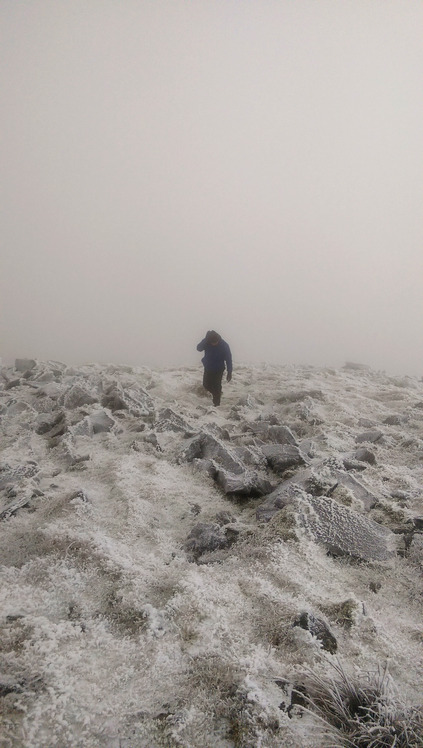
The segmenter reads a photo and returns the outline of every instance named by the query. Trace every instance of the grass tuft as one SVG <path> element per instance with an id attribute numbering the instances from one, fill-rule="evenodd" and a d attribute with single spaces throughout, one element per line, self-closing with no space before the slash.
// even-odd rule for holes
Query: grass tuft
<path id="1" fill-rule="evenodd" d="M 336 678 L 326 680 L 314 673 L 308 675 L 306 685 L 309 710 L 317 714 L 324 726 L 329 729 L 324 739 L 326 748 L 338 748 L 342 745 L 346 748 L 417 748 L 423 746 L 423 709 L 418 707 L 407 708 L 400 698 L 386 668 L 366 677 L 360 682 L 348 676 L 340 665 L 335 665 Z"/>

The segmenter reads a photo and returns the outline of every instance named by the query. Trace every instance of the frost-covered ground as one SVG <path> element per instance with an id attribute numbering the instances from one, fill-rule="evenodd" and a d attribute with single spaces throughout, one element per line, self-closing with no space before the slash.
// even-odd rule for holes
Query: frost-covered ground
<path id="1" fill-rule="evenodd" d="M 400 701 L 417 706 L 422 692 L 422 563 L 423 383 L 414 378 L 397 378 L 352 365 L 339 370 L 306 367 L 238 366 L 217 410 L 202 389 L 199 368 L 156 370 L 94 365 L 71 368 L 55 362 L 18 362 L 18 368 L 2 368 L 0 380 L 1 446 L 0 497 L 1 535 L 0 674 L 1 746 L 33 748 L 154 748 L 180 746 L 191 748 L 271 747 L 314 748 L 325 745 L 324 730 L 315 716 L 291 702 L 293 689 L 306 685 L 310 671 L 330 681 L 336 664 L 361 682 L 387 664 Z M 271 519 L 255 512 L 279 486 Z M 362 533 L 370 532 L 370 545 L 361 549 Z M 338 507 L 343 530 L 333 530 Z"/>

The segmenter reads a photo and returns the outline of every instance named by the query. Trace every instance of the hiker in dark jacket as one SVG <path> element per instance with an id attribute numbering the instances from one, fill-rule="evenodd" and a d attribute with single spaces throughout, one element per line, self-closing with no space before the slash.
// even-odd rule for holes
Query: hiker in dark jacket
<path id="1" fill-rule="evenodd" d="M 232 377 L 232 356 L 229 346 L 216 331 L 212 330 L 207 332 L 206 336 L 197 346 L 197 350 L 205 352 L 202 362 L 204 366 L 203 387 L 213 395 L 213 403 L 216 407 L 220 405 L 222 389 L 222 379 L 226 363 L 227 375 L 227 381 L 230 382 Z"/>

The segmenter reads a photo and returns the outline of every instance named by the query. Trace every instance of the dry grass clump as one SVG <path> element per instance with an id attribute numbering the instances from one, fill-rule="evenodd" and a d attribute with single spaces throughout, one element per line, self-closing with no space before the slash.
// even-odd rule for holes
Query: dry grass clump
<path id="1" fill-rule="evenodd" d="M 325 726 L 324 745 L 328 748 L 390 748 L 420 748 L 423 744 L 423 708 L 407 708 L 398 695 L 386 668 L 373 675 L 367 675 L 361 683 L 347 675 L 339 664 L 335 667 L 337 678 L 326 680 L 314 673 L 307 678 L 306 686 L 309 709 L 318 715 Z"/>

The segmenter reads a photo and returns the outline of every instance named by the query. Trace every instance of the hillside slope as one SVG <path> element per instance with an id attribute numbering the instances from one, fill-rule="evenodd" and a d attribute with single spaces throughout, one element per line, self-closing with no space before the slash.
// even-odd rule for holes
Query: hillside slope
<path id="1" fill-rule="evenodd" d="M 198 368 L 156 370 L 96 364 L 70 368 L 57 362 L 16 361 L 16 368 L 2 368 L 0 380 L 1 454 L 0 475 L 1 590 L 0 594 L 2 746 L 30 748 L 169 748 L 230 748 L 237 746 L 315 748 L 331 743 L 320 720 L 296 704 L 295 689 L 306 690 L 312 672 L 328 683 L 336 674 L 335 665 L 361 682 L 387 665 L 400 702 L 416 707 L 422 688 L 422 566 L 423 384 L 414 378 L 400 379 L 352 365 L 337 370 L 308 367 L 237 366 L 232 383 L 225 385 L 221 408 L 213 408 L 202 386 Z"/>

